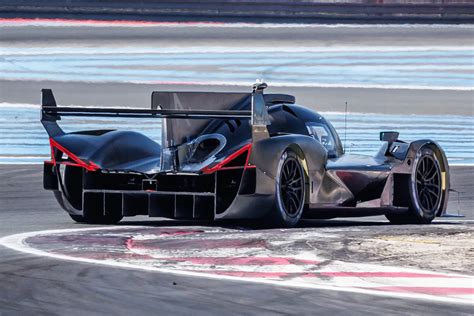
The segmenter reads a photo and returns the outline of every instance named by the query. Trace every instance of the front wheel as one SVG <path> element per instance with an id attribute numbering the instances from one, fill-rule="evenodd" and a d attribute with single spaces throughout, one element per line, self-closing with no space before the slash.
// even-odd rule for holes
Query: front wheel
<path id="1" fill-rule="evenodd" d="M 435 153 L 431 148 L 425 147 L 418 152 L 414 163 L 414 167 L 410 179 L 409 187 L 410 199 L 408 212 L 403 214 L 387 214 L 387 218 L 394 224 L 428 224 L 432 222 L 436 215 L 440 210 L 442 206 L 443 194 L 444 194 L 442 174 L 440 164 L 438 158 Z"/>
<path id="2" fill-rule="evenodd" d="M 297 225 L 302 215 L 305 204 L 305 176 L 301 158 L 292 150 L 288 149 L 283 154 L 280 159 L 278 166 L 276 178 L 275 196 L 276 204 L 273 212 L 270 213 L 268 217 L 268 221 L 271 226 L 292 228 Z"/>

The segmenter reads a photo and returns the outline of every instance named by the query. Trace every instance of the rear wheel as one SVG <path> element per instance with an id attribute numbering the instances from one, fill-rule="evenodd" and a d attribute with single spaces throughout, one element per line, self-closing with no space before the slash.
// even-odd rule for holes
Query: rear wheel
<path id="1" fill-rule="evenodd" d="M 284 152 L 279 161 L 276 180 L 275 197 L 276 203 L 274 211 L 269 214 L 268 221 L 271 226 L 282 227 L 293 227 L 297 225 L 302 215 L 305 204 L 305 178 L 304 171 L 301 160 L 293 150 L 288 149 L 288 150 Z"/>
<path id="2" fill-rule="evenodd" d="M 411 175 L 409 187 L 410 199 L 408 212 L 403 214 L 388 214 L 387 217 L 392 223 L 399 224 L 427 224 L 431 223 L 442 206 L 443 195 L 442 178 L 441 168 L 437 156 L 431 148 L 425 147 L 420 150 L 416 156 L 413 170 Z"/>
<path id="3" fill-rule="evenodd" d="M 75 222 L 80 223 L 84 223 L 85 221 L 83 216 L 81 215 L 77 215 L 69 214 L 69 215 Z"/>
<path id="4" fill-rule="evenodd" d="M 115 224 L 119 222 L 123 217 L 121 214 L 109 214 L 105 215 L 101 214 L 94 214 L 94 216 L 89 215 L 87 216 L 69 214 L 69 215 L 74 221 L 79 223 L 96 224 Z"/>
<path id="5" fill-rule="evenodd" d="M 115 224 L 119 222 L 123 217 L 120 213 L 113 213 L 111 214 L 92 214 L 94 215 L 89 214 L 89 215 L 84 217 L 84 221 L 87 223 L 92 224 Z"/>

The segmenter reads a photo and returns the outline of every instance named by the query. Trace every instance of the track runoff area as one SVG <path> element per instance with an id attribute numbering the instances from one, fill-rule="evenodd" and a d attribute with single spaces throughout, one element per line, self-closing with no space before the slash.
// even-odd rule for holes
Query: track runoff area
<path id="1" fill-rule="evenodd" d="M 301 228 L 290 230 L 248 230 L 236 228 L 189 226 L 177 227 L 145 227 L 138 224 L 133 226 L 101 227 L 43 231 L 10 235 L 0 239 L 0 245 L 29 254 L 72 261 L 206 278 L 250 282 L 280 286 L 348 292 L 409 299 L 432 301 L 450 304 L 474 304 L 474 279 L 469 271 L 463 270 L 447 272 L 447 269 L 393 261 L 380 263 L 375 259 L 371 263 L 359 256 L 356 261 L 349 258 L 334 258 L 324 246 L 336 240 L 345 240 L 349 232 L 362 231 L 357 240 L 369 240 L 381 247 L 393 242 L 400 247 L 440 244 L 441 240 L 430 237 L 437 232 L 449 233 L 453 226 L 440 224 L 430 227 L 423 238 L 401 236 L 399 232 L 390 234 L 390 226 L 375 228 L 386 231 L 364 239 L 364 230 L 374 231 L 374 227 L 335 227 Z M 446 74 L 438 78 L 431 73 L 429 66 L 424 66 L 425 77 L 416 78 L 410 77 L 405 87 L 393 86 L 392 89 L 406 88 L 422 83 L 421 89 L 470 91 L 469 77 L 464 74 L 464 64 L 469 57 L 469 50 L 463 48 L 455 54 L 456 64 L 442 66 Z M 75 57 L 70 59 L 52 59 L 56 64 L 47 75 L 49 80 L 70 80 L 87 81 L 96 78 L 98 82 L 115 82 L 124 76 L 116 71 L 108 71 L 94 61 L 85 59 L 81 61 Z M 0 25 L 42 26 L 147 27 L 200 27 L 225 28 L 237 25 L 198 23 L 194 24 L 142 22 L 2 19 Z M 29 73 L 14 70 L 15 62 L 2 74 L 12 80 L 37 80 L 31 66 L 41 72 L 44 58 L 26 50 L 21 53 L 12 49 L 3 53 L 16 56 L 16 64 L 29 64 Z M 90 70 L 97 66 L 108 77 L 104 79 L 89 73 L 75 72 L 74 77 L 62 78 L 72 74 L 56 73 L 54 69 L 65 67 L 76 70 L 86 63 Z M 467 145 L 452 148 L 454 164 L 471 165 L 472 151 Z M 361 82 L 341 83 L 329 81 L 337 71 L 327 67 L 325 72 L 319 76 L 327 80 L 318 85 L 322 87 L 342 85 L 357 88 L 364 88 Z M 402 52 L 401 56 L 409 61 L 426 55 L 426 51 L 416 49 Z M 373 67 L 366 68 L 368 77 L 377 77 L 377 64 L 385 62 L 372 56 Z M 140 77 L 128 80 L 132 83 L 151 83 L 147 71 L 138 71 Z M 455 133 L 469 123 L 469 117 L 447 117 L 462 126 L 454 126 Z M 281 73 L 300 74 L 306 70 L 291 65 L 280 68 Z M 443 59 L 452 49 L 430 49 L 433 58 Z M 282 28 L 277 24 L 254 25 L 241 23 L 240 28 Z M 25 158 L 30 159 L 43 158 L 42 144 L 33 144 L 39 149 Z M 189 78 L 189 73 L 173 73 L 178 78 L 172 85 Z M 472 232 L 469 224 L 459 224 L 456 232 Z M 401 67 L 392 65 L 387 75 L 398 76 Z M 227 64 L 226 67 L 237 73 L 242 64 Z M 188 59 L 202 60 L 197 52 L 189 52 Z M 118 66 L 126 69 L 129 55 L 124 57 Z M 231 80 L 236 85 L 243 85 L 238 76 L 224 79 Z M 301 51 L 296 58 L 309 59 L 308 51 Z M 204 85 L 206 81 L 197 81 L 192 78 L 185 83 Z M 383 59 L 387 60 L 393 57 L 393 51 L 389 51 Z M 410 226 L 403 229 L 416 233 L 417 227 Z M 384 83 L 372 82 L 370 86 L 375 89 Z M 300 82 L 300 86 L 312 86 L 310 82 Z M 219 52 L 213 51 L 205 54 L 217 54 L 214 59 L 220 57 Z M 109 56 L 108 52 L 99 52 L 105 59 Z M 415 128 L 406 133 L 420 134 Z M 371 149 L 370 144 L 364 144 L 364 151 Z M 142 54 L 152 54 L 154 51 L 144 50 Z M 6 154 L 3 163 L 11 163 Z M 9 103 L 5 108 L 15 107 L 15 103 Z M 35 108 L 30 105 L 24 105 L 25 109 Z M 375 253 L 376 257 L 383 258 L 383 254 Z M 76 49 L 73 53 L 77 55 L 82 53 Z M 456 137 L 461 137 L 466 133 L 460 132 Z M 25 161 L 22 163 L 37 163 L 37 161 Z M 356 28 L 361 26 L 351 25 L 345 27 Z M 320 54 L 333 53 L 322 50 Z M 219 81 L 207 81 L 219 85 Z M 359 140 L 361 135 L 352 135 Z M 287 84 L 275 82 L 277 86 Z M 288 25 L 289 28 L 302 26 Z M 331 28 L 335 25 L 322 26 Z M 62 55 L 58 48 L 57 55 Z M 126 52 L 132 55 L 137 52 Z"/>
<path id="2" fill-rule="evenodd" d="M 9 248 L 35 255 L 72 261 L 143 270 L 206 278 L 251 282 L 279 286 L 349 292 L 398 298 L 415 299 L 457 304 L 472 304 L 474 297 L 474 277 L 464 274 L 440 272 L 396 266 L 350 262 L 325 258 L 318 250 L 318 244 L 324 243 L 324 239 L 344 239 L 345 229 L 294 229 L 267 231 L 258 231 L 194 226 L 190 227 L 159 227 L 124 226 L 120 227 L 75 229 L 58 230 L 26 233 L 0 238 L 0 244 Z M 450 229 L 442 226 L 437 229 Z"/>

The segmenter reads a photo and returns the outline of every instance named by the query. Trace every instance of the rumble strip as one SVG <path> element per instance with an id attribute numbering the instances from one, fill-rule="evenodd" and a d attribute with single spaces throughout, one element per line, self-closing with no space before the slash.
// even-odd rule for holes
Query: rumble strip
<path id="1" fill-rule="evenodd" d="M 283 286 L 361 293 L 401 298 L 422 299 L 448 303 L 474 304 L 474 277 L 466 275 L 450 274 L 388 266 L 328 260 L 318 255 L 317 241 L 326 238 L 330 233 L 318 229 L 308 230 L 256 230 L 250 231 L 210 227 L 164 227 L 120 226 L 119 227 L 58 230 L 19 234 L 0 238 L 0 245 L 29 254 L 81 262 L 207 278 L 255 282 Z"/>

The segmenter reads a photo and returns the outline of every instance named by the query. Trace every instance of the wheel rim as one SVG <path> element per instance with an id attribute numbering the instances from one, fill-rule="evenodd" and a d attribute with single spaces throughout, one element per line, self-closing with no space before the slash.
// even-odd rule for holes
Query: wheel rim
<path id="1" fill-rule="evenodd" d="M 303 176 L 302 172 L 301 167 L 297 159 L 291 157 L 287 159 L 284 163 L 282 167 L 280 181 L 280 193 L 281 199 L 285 212 L 291 217 L 297 216 L 301 208 L 303 201 Z"/>
<path id="2" fill-rule="evenodd" d="M 432 213 L 436 211 L 441 200 L 442 191 L 441 188 L 441 177 L 439 167 L 435 159 L 430 156 L 423 156 L 420 160 L 417 166 L 416 175 L 416 191 L 418 199 L 418 203 L 425 212 Z"/>

